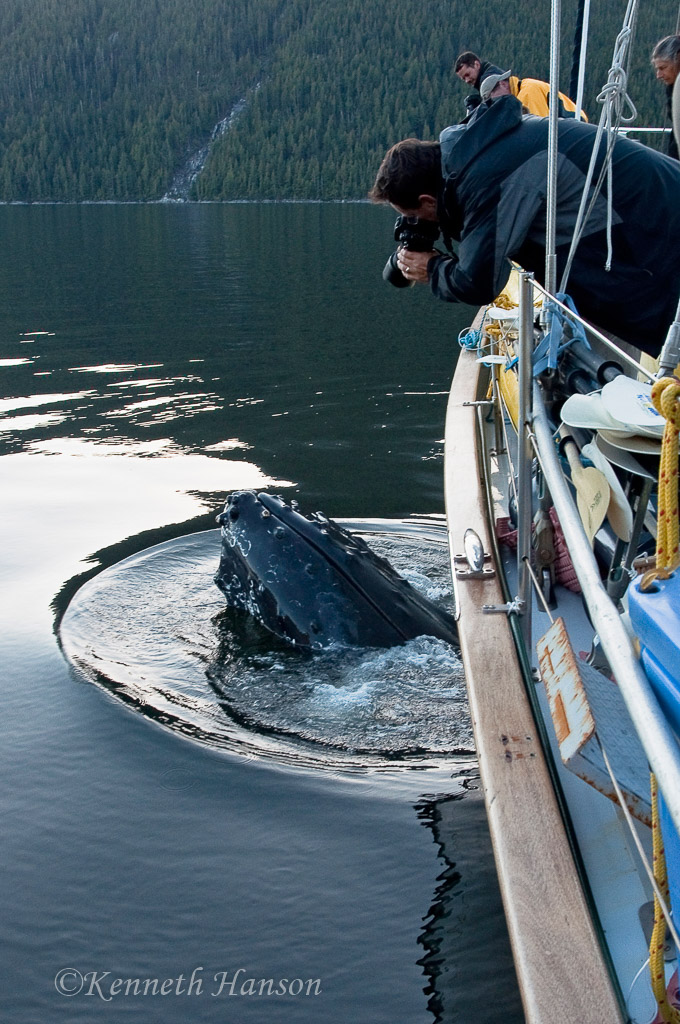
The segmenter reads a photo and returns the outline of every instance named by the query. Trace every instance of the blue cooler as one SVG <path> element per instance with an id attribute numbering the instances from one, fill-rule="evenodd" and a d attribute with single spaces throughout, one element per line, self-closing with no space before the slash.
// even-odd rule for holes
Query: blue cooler
<path id="1" fill-rule="evenodd" d="M 640 591 L 640 578 L 634 581 L 628 591 L 631 622 L 641 644 L 641 662 L 660 705 L 677 738 L 680 738 L 680 568 L 668 580 L 656 580 L 649 591 Z M 664 842 L 673 915 L 676 921 L 680 921 L 680 840 L 661 794 L 659 804 L 661 826 Z"/>

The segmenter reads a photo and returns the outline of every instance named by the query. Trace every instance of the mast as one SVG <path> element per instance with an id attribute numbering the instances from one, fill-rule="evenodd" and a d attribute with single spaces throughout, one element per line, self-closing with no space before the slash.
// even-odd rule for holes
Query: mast
<path id="1" fill-rule="evenodd" d="M 584 7 L 582 14 L 580 50 L 576 96 L 575 100 L 576 104 L 576 118 L 582 121 L 586 57 L 588 37 L 590 6 L 590 0 L 585 0 Z"/>
<path id="2" fill-rule="evenodd" d="M 547 203 L 545 285 L 548 292 L 554 295 L 556 290 L 556 216 L 558 137 L 557 139 L 558 122 L 560 57 L 559 53 L 561 9 L 561 0 L 551 0 L 550 78 L 549 138 L 548 145 Z"/>

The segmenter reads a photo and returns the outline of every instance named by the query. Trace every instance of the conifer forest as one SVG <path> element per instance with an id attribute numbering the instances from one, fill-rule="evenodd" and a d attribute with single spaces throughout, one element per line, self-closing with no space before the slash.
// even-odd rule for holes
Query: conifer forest
<path id="1" fill-rule="evenodd" d="M 364 198 L 387 147 L 402 137 L 436 138 L 442 127 L 462 120 L 467 89 L 452 72 L 456 55 L 467 49 L 521 76 L 548 79 L 550 0 L 511 4 L 493 0 L 287 0 L 29 0 L 2 0 L 0 7 L 0 202 L 161 200 L 193 153 L 205 153 L 186 197 L 201 200 L 352 200 Z M 638 111 L 637 125 L 663 125 L 666 94 L 650 68 L 650 52 L 657 39 L 676 31 L 677 9 L 657 0 L 639 12 L 627 87 Z M 604 84 L 626 8 L 624 0 L 593 0 L 584 106 L 592 121 L 600 115 L 596 97 Z M 569 92 L 577 0 L 563 0 L 560 87 Z"/>

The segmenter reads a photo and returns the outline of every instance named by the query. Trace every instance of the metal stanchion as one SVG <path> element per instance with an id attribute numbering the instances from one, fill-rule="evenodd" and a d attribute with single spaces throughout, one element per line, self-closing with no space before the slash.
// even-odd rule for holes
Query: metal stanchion
<path id="1" fill-rule="evenodd" d="M 532 471 L 533 451 L 529 435 L 533 421 L 532 402 L 533 368 L 532 359 L 534 337 L 533 280 L 532 275 L 521 271 L 519 293 L 520 297 L 519 310 L 520 317 L 519 332 L 519 367 L 518 482 L 518 598 L 522 614 L 521 620 L 523 637 L 528 648 L 531 644 L 531 579 L 529 568 L 531 553 L 532 501 Z"/>

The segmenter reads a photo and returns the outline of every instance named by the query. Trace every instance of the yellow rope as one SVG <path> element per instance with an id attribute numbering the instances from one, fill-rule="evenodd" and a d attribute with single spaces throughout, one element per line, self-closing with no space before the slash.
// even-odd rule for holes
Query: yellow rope
<path id="1" fill-rule="evenodd" d="M 656 568 L 645 574 L 640 585 L 642 590 L 647 589 L 654 579 L 667 578 L 680 563 L 678 513 L 678 438 L 680 431 L 680 381 L 674 378 L 662 378 L 653 384 L 651 396 L 654 407 L 666 420 L 661 452 L 658 491 Z"/>
<path id="2" fill-rule="evenodd" d="M 653 385 L 651 395 L 654 406 L 666 420 L 661 452 L 658 493 L 656 568 L 645 574 L 640 585 L 645 590 L 654 579 L 667 578 L 680 563 L 679 544 L 678 487 L 678 439 L 680 432 L 680 381 L 674 378 L 662 378 Z M 660 1015 L 665 1024 L 680 1024 L 680 1011 L 668 1002 L 665 978 L 664 954 L 666 923 L 661 905 L 655 892 L 654 899 L 654 925 L 650 946 L 650 972 L 652 988 L 659 1007 Z M 667 908 L 669 904 L 669 894 L 666 863 L 658 810 L 658 790 L 656 778 L 652 772 L 651 783 L 653 857 L 654 876 Z"/>
<path id="3" fill-rule="evenodd" d="M 494 300 L 494 306 L 505 309 L 514 309 L 518 307 L 518 301 L 504 291 Z"/>
<path id="4" fill-rule="evenodd" d="M 651 394 L 653 403 L 658 412 L 666 419 L 662 448 L 659 479 L 659 497 L 657 551 L 657 568 L 665 568 L 671 571 L 680 564 L 678 537 L 678 437 L 680 433 L 680 381 L 673 378 L 663 378 L 655 382 Z"/>
<path id="5" fill-rule="evenodd" d="M 662 1020 L 667 1024 L 680 1024 L 680 1011 L 669 1003 L 666 990 L 664 953 L 666 930 L 666 923 L 660 903 L 655 892 L 654 897 L 654 925 L 650 946 L 650 958 L 649 963 L 652 989 L 658 1005 Z M 656 882 L 667 906 L 669 905 L 669 894 L 665 856 L 658 809 L 658 791 L 656 779 L 653 772 L 650 777 L 651 788 L 653 857 L 653 869 Z"/>
<path id="6" fill-rule="evenodd" d="M 516 433 L 518 429 L 519 409 L 519 393 L 517 375 L 516 370 L 501 366 L 498 375 L 498 382 L 503 401 Z M 493 306 L 498 308 L 519 311 L 519 277 L 518 270 L 514 265 L 508 281 L 502 292 L 494 299 Z M 509 331 L 499 324 L 491 323 L 486 328 L 487 333 L 497 344 L 499 352 L 508 355 L 511 359 L 514 355 L 513 343 L 517 338 L 517 331 L 514 327 Z M 542 301 L 540 294 L 535 293 L 534 303 Z"/>

